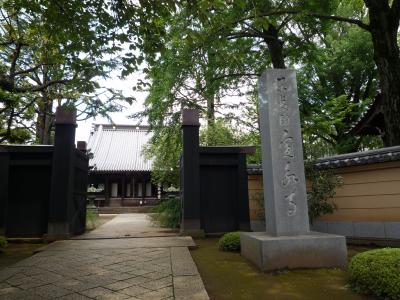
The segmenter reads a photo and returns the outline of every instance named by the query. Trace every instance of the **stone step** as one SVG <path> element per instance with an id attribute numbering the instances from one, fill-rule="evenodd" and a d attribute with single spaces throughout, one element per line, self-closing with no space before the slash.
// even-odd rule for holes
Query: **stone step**
<path id="1" fill-rule="evenodd" d="M 154 206 L 135 206 L 133 207 L 99 207 L 99 214 L 114 214 L 133 213 L 147 213 L 151 212 L 151 211 Z"/>

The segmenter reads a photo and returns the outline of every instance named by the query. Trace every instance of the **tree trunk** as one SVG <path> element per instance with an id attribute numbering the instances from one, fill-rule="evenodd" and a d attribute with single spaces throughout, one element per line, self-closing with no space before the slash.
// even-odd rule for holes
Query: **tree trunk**
<path id="1" fill-rule="evenodd" d="M 215 104 L 214 97 L 210 95 L 209 96 L 207 99 L 207 125 L 209 126 L 213 126 L 215 121 Z"/>
<path id="2" fill-rule="evenodd" d="M 216 91 L 214 77 L 215 76 L 212 68 L 208 67 L 215 64 L 215 54 L 213 50 L 212 49 L 207 51 L 207 59 L 208 63 L 205 67 L 205 72 L 204 77 L 205 75 L 206 88 L 204 94 L 205 97 L 207 102 L 207 113 L 206 111 L 207 125 L 209 126 L 213 126 L 215 121 L 215 97 Z"/>
<path id="3" fill-rule="evenodd" d="M 399 48 L 397 42 L 397 33 L 399 25 L 399 15 L 397 11 L 389 6 L 388 1 L 378 0 L 364 0 L 369 10 L 370 28 L 374 49 L 374 58 L 378 71 L 380 79 L 380 86 L 382 97 L 382 105 L 385 123 L 385 134 L 383 138 L 385 146 L 391 146 L 400 145 L 400 57 Z"/>
<path id="4" fill-rule="evenodd" d="M 271 25 L 268 28 L 268 30 L 264 30 L 263 35 L 264 33 L 264 40 L 266 43 L 268 47 L 270 54 L 272 62 L 273 67 L 276 68 L 284 69 L 286 68 L 284 60 L 283 47 L 283 41 L 280 40 L 278 34 L 278 29 Z"/>
<path id="5" fill-rule="evenodd" d="M 53 124 L 54 118 L 52 114 L 53 103 L 48 97 L 47 93 L 43 91 L 42 97 L 38 104 L 38 114 L 36 124 L 36 142 L 39 144 L 52 144 L 51 137 L 51 131 Z"/>

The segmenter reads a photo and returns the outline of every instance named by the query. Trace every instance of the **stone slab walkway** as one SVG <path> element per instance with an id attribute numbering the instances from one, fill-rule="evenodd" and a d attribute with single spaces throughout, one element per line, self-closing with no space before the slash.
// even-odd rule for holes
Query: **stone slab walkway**
<path id="1" fill-rule="evenodd" d="M 151 223 L 149 214 L 141 213 L 129 213 L 125 214 L 119 214 L 114 218 L 98 228 L 80 236 L 73 238 L 76 239 L 87 239 L 110 238 L 139 237 L 141 238 L 146 237 L 173 236 L 177 236 L 179 234 L 177 230 L 170 230 L 172 229 L 158 227 Z"/>
<path id="2" fill-rule="evenodd" d="M 40 252 L 7 268 L 0 271 L 0 299 L 180 299 L 209 299 L 203 283 L 188 249 L 195 245 L 191 238 L 174 236 L 142 238 L 117 238 L 121 232 L 119 230 L 116 238 L 59 241 L 42 248 Z M 109 223 L 106 230 L 110 230 Z"/>

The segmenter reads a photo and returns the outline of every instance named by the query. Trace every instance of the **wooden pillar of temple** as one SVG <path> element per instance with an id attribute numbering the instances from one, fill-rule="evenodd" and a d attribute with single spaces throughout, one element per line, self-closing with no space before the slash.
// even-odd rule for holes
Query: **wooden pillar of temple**
<path id="1" fill-rule="evenodd" d="M 122 191 L 121 200 L 121 206 L 123 206 L 123 202 L 125 198 L 126 192 L 126 181 L 125 176 L 127 175 L 123 174 L 122 181 L 122 186 L 121 193 Z"/>

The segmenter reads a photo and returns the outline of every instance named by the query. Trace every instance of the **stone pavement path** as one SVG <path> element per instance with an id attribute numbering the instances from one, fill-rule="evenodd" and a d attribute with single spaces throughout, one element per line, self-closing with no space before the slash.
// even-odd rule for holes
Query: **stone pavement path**
<path id="1" fill-rule="evenodd" d="M 190 237 L 165 236 L 167 237 L 131 238 L 117 238 L 58 241 L 45 247 L 38 253 L 7 268 L 0 271 L 0 299 L 208 299 L 203 283 L 189 252 L 188 247 L 196 246 Z M 109 224 L 106 231 L 110 231 Z"/>
<path id="2" fill-rule="evenodd" d="M 76 239 L 85 239 L 108 238 L 138 237 L 146 237 L 169 236 L 176 236 L 179 234 L 177 230 L 170 230 L 172 229 L 158 227 L 153 224 L 151 224 L 149 214 L 141 213 L 129 213 L 118 215 L 114 218 L 98 228 L 80 236 L 73 238 Z"/>

